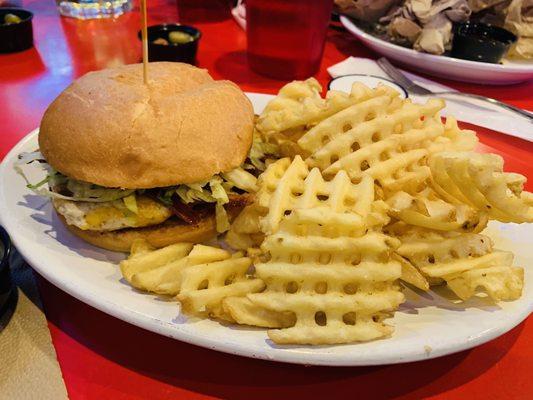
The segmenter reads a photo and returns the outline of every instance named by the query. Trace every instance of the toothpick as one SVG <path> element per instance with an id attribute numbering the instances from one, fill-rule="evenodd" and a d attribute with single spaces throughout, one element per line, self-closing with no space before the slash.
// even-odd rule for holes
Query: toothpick
<path id="1" fill-rule="evenodd" d="M 142 33 L 141 31 L 142 39 L 142 46 L 143 68 L 143 80 L 144 84 L 148 85 L 148 50 L 147 27 L 147 19 L 146 0 L 141 0 L 141 13 Z"/>

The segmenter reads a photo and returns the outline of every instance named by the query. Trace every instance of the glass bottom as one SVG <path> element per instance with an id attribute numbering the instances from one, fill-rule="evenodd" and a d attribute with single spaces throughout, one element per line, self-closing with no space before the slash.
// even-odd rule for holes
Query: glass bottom
<path id="1" fill-rule="evenodd" d="M 105 1 L 99 0 L 90 1 L 85 0 L 67 1 L 58 0 L 57 4 L 60 14 L 64 16 L 80 19 L 92 19 L 116 17 L 119 16 L 132 9 L 132 0 L 119 0 Z"/>

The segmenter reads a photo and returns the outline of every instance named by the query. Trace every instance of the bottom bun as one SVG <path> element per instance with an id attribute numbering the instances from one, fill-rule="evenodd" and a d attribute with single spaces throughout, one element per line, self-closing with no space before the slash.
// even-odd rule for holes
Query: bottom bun
<path id="1" fill-rule="evenodd" d="M 100 231 L 82 230 L 75 226 L 69 225 L 61 214 L 57 213 L 60 219 L 65 225 L 70 232 L 91 244 L 109 250 L 123 252 L 129 252 L 134 241 L 138 239 L 143 239 L 156 248 L 160 248 L 175 243 L 183 242 L 200 243 L 212 239 L 217 235 L 216 226 L 216 221 L 214 213 L 211 215 L 202 219 L 198 225 L 188 225 L 174 218 L 171 218 L 164 222 L 157 225 L 139 228 L 129 228 L 112 231 Z M 226 211 L 231 220 L 240 213 L 243 207 L 232 207 Z"/>

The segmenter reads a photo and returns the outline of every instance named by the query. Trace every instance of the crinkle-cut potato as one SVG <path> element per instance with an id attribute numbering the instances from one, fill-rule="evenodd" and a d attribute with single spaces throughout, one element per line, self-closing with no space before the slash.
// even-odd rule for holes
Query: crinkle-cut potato
<path id="1" fill-rule="evenodd" d="M 508 266 L 509 265 L 498 266 L 497 265 L 484 268 L 480 268 L 466 271 L 458 276 L 447 281 L 447 286 L 462 299 L 465 300 L 475 295 L 477 289 L 480 288 L 496 301 L 503 300 L 516 300 L 521 296 L 523 287 L 524 276 L 524 272 L 523 268 Z"/>
<path id="2" fill-rule="evenodd" d="M 388 219 L 385 214 L 380 212 L 385 206 L 382 202 L 376 205 L 374 199 L 375 193 L 373 179 L 366 175 L 359 184 L 353 184 L 345 172 L 341 171 L 328 181 L 324 180 L 320 171 L 316 168 L 310 170 L 300 156 L 296 156 L 292 161 L 288 158 L 282 159 L 270 165 L 258 180 L 259 190 L 256 197 L 258 205 L 268 211 L 261 222 L 262 231 L 268 234 L 274 232 L 278 229 L 280 221 L 294 209 L 314 209 L 314 213 L 320 213 L 323 208 L 340 213 L 349 212 L 347 219 L 336 221 L 327 221 L 326 218 L 332 218 L 331 214 L 323 214 L 324 223 L 335 223 L 348 229 L 358 232 L 364 231 L 369 226 L 387 223 Z"/>
<path id="3" fill-rule="evenodd" d="M 436 138 L 428 144 L 428 150 L 431 154 L 443 151 L 470 151 L 474 149 L 478 143 L 478 138 L 475 131 L 464 129 L 460 129 L 455 118 L 448 116 L 446 119 L 444 127 L 444 134 Z"/>
<path id="4" fill-rule="evenodd" d="M 487 226 L 488 218 L 486 212 L 478 210 L 466 204 L 450 203 L 444 200 L 431 187 L 426 187 L 418 193 L 409 194 L 403 191 L 399 191 L 390 196 L 386 201 L 389 207 L 389 215 L 402 221 L 408 225 L 440 231 L 475 232 L 480 232 Z"/>
<path id="5" fill-rule="evenodd" d="M 457 294 L 463 301 L 475 295 L 478 289 L 489 296 L 495 301 L 504 300 L 514 300 L 520 297 L 523 285 L 523 269 L 512 266 L 513 254 L 509 252 L 494 250 L 491 239 L 484 235 L 468 233 L 439 234 L 435 232 L 418 233 L 400 238 L 402 245 L 395 251 L 415 266 L 427 277 L 443 279 L 451 290 Z"/>
<path id="6" fill-rule="evenodd" d="M 438 113 L 444 106 L 443 100 L 431 99 L 425 104 L 414 104 L 406 99 L 398 105 L 388 97 L 384 96 L 354 105 L 323 121 L 306 133 L 298 142 L 303 149 L 312 154 L 305 161 L 312 167 L 319 167 L 327 176 L 344 169 L 354 182 L 358 182 L 363 174 L 369 174 L 386 190 L 393 192 L 411 185 L 415 187 L 429 177 L 429 169 L 426 164 L 426 158 L 431 152 L 454 140 L 462 142 L 460 146 L 470 148 L 477 142 L 468 131 L 451 134 L 454 126 L 452 121 L 448 126 L 443 124 Z M 370 106 L 366 103 L 377 103 L 381 103 Z"/>
<path id="7" fill-rule="evenodd" d="M 222 249 L 214 247 L 184 243 L 175 244 L 156 250 L 152 249 L 142 241 L 135 241 L 132 247 L 132 252 L 129 258 L 120 264 L 121 271 L 125 279 L 133 286 L 141 290 L 161 294 L 176 296 L 181 303 L 184 311 L 190 313 L 200 313 L 205 312 L 217 314 L 216 316 L 228 319 L 227 316 L 221 315 L 222 301 L 226 298 L 234 296 L 241 296 L 264 289 L 264 283 L 259 279 L 249 277 L 248 272 L 252 262 L 250 258 L 244 257 L 237 253 L 233 255 Z"/>
<path id="8" fill-rule="evenodd" d="M 428 291 L 430 288 L 430 283 L 428 279 L 412 264 L 407 260 L 398 254 L 394 253 L 391 258 L 397 261 L 401 264 L 401 274 L 400 279 L 404 282 L 408 283 L 417 288 L 424 291 Z"/>
<path id="9" fill-rule="evenodd" d="M 533 222 L 533 207 L 532 194 L 522 190 L 526 179 L 523 175 L 503 172 L 503 159 L 495 154 L 482 154 L 470 152 L 441 152 L 435 154 L 429 159 L 434 189 L 444 198 L 450 202 L 457 204 L 463 203 L 488 214 L 489 218 L 503 222 L 513 222 L 518 223 Z"/>
<path id="10" fill-rule="evenodd" d="M 391 192 L 401 189 L 405 190 L 408 186 L 417 187 L 430 175 L 426 160 L 428 155 L 444 149 L 463 150 L 472 150 L 478 141 L 474 132 L 459 129 L 455 120 L 450 117 L 444 125 L 438 113 L 444 106 L 443 100 L 431 99 L 425 104 L 414 104 L 407 100 L 402 100 L 397 97 L 397 93 L 383 92 L 378 89 L 374 90 L 374 96 L 366 96 L 365 100 L 355 103 L 320 122 L 305 133 L 298 141 L 303 154 L 307 153 L 306 163 L 311 167 L 318 167 L 327 175 L 332 175 L 341 170 L 345 170 L 353 182 L 358 182 L 363 174 L 368 174 L 377 180 L 380 186 Z"/>
<path id="11" fill-rule="evenodd" d="M 481 233 L 491 219 L 503 222 L 533 222 L 533 194 L 522 190 L 526 179 L 522 175 L 503 172 L 503 160 L 497 155 L 472 153 L 478 141 L 475 132 L 459 128 L 455 119 L 448 117 L 444 123 L 439 114 L 445 103 L 437 98 L 420 105 L 400 98 L 394 89 L 384 86 L 371 89 L 359 83 L 353 85 L 350 94 L 330 90 L 323 99 L 319 83 L 314 78 L 285 85 L 257 119 L 256 134 L 267 143 L 274 143 L 285 158 L 268 161 L 266 170 L 258 177 L 256 197 L 233 222 L 224 240 L 234 249 L 246 251 L 247 257 L 215 247 L 180 243 L 156 250 L 143 242 L 133 243 L 130 257 L 120 265 L 124 277 L 135 287 L 150 292 L 175 296 L 186 313 L 269 329 L 267 334 L 274 343 L 322 345 L 368 341 L 388 337 L 395 328 L 384 323 L 404 300 L 399 280 L 425 291 L 443 283 L 463 301 L 475 296 L 484 296 L 496 301 L 517 299 L 521 295 L 524 277 L 522 268 L 512 266 L 513 253 L 494 249 L 491 239 Z"/>
<path id="12" fill-rule="evenodd" d="M 272 256 L 270 261 L 256 265 L 256 273 L 267 285 L 265 292 L 250 294 L 246 297 L 254 304 L 274 312 L 293 313 L 296 320 L 294 326 L 278 330 L 268 330 L 269 337 L 278 344 L 332 344 L 371 340 L 387 336 L 394 330 L 382 322 L 380 314 L 395 310 L 404 299 L 396 282 L 401 276 L 401 264 L 390 258 L 393 248 L 398 245 L 397 241 L 379 232 L 371 232 L 360 235 L 352 231 L 351 235 L 346 235 L 346 230 L 334 222 L 324 222 L 323 214 L 331 214 L 325 221 L 340 221 L 351 214 L 325 208 L 321 214 L 314 213 L 315 209 L 295 209 L 290 215 L 285 217 L 276 233 L 267 237 L 261 248 Z"/>
<path id="13" fill-rule="evenodd" d="M 228 297 L 222 302 L 224 314 L 231 316 L 234 321 L 240 324 L 268 328 L 285 328 L 294 326 L 296 319 L 295 315 L 291 312 L 280 312 L 274 311 L 258 306 L 245 297 Z"/>
<path id="14" fill-rule="evenodd" d="M 310 78 L 304 81 L 294 81 L 281 88 L 277 96 L 269 102 L 258 119 L 256 129 L 261 133 L 267 135 L 301 127 L 309 127 L 351 105 L 385 93 L 392 97 L 398 97 L 398 92 L 391 88 L 383 85 L 374 90 L 360 83 L 353 84 L 350 94 L 338 91 L 328 91 L 325 98 L 321 97 L 322 88 L 316 79 Z"/>
<path id="15" fill-rule="evenodd" d="M 231 225 L 230 229 L 227 233 L 225 239 L 226 243 L 235 249 L 242 250 L 258 247 L 264 239 L 264 235 L 261 230 L 260 225 L 260 219 L 266 214 L 267 209 L 260 207 L 258 203 L 254 202 L 243 209 L 240 214 L 236 217 Z"/>

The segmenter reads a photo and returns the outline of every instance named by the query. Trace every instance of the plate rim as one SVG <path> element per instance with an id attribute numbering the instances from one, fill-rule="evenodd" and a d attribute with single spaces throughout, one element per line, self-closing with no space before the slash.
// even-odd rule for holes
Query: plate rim
<path id="1" fill-rule="evenodd" d="M 414 348 L 402 349 L 392 357 L 350 359 L 347 355 L 343 357 L 338 355 L 329 356 L 323 353 L 318 353 L 285 351 L 285 349 L 310 349 L 312 346 L 290 346 L 278 348 L 251 349 L 246 344 L 242 345 L 238 343 L 227 343 L 214 337 L 207 338 L 196 336 L 190 332 L 176 330 L 174 325 L 166 323 L 154 325 L 153 318 L 131 309 L 125 308 L 120 304 L 92 295 L 90 290 L 83 290 L 83 286 L 77 287 L 66 280 L 61 280 L 61 274 L 56 275 L 41 264 L 36 254 L 29 251 L 23 243 L 26 239 L 13 228 L 14 221 L 10 223 L 11 217 L 6 211 L 7 207 L 0 201 L 0 222 L 9 233 L 13 242 L 25 260 L 42 276 L 57 287 L 77 299 L 107 314 L 143 329 L 194 345 L 230 354 L 257 359 L 295 364 L 329 366 L 358 366 L 387 365 L 426 360 L 467 350 L 499 337 L 523 322 L 529 315 L 533 309 L 533 302 L 530 302 L 523 312 L 513 318 L 505 318 L 503 322 L 496 326 L 469 337 L 463 343 L 449 343 L 441 347 L 434 348 L 429 353 L 423 350 L 421 346 Z M 3 179 L 8 167 L 27 143 L 33 141 L 39 130 L 35 129 L 22 138 L 6 155 L 0 164 L 0 179 Z M 256 93 L 245 93 L 250 96 L 260 95 L 256 97 L 274 96 Z M 0 199 L 4 197 L 2 187 L 0 187 Z"/>
<path id="2" fill-rule="evenodd" d="M 468 66 L 489 72 L 519 73 L 524 75 L 528 73 L 533 74 L 533 62 L 524 65 L 516 64 L 493 64 L 460 59 L 439 55 L 424 53 L 395 44 L 376 37 L 364 31 L 355 24 L 349 17 L 343 15 L 339 17 L 342 25 L 352 34 L 359 38 L 361 37 L 366 40 L 388 48 L 394 51 L 398 51 L 411 58 L 416 58 L 420 60 L 432 61 L 444 64 L 448 63 L 457 66 Z"/>

